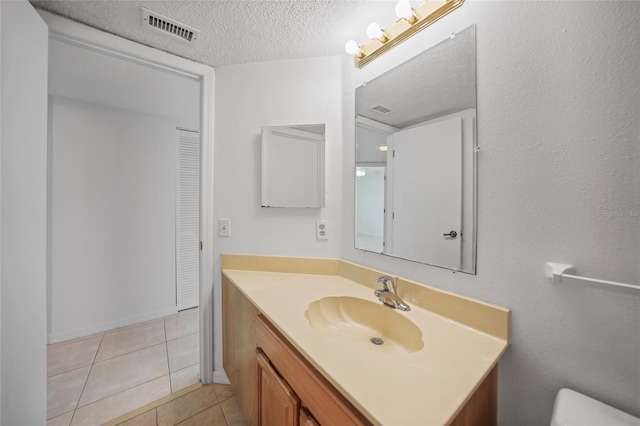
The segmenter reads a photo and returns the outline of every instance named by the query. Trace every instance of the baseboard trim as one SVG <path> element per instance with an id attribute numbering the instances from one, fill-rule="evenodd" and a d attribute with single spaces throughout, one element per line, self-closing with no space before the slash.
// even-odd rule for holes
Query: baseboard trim
<path id="1" fill-rule="evenodd" d="M 230 383 L 229 379 L 224 371 L 225 370 L 214 370 L 213 375 L 213 383 L 220 384 L 230 385 Z"/>
<path id="2" fill-rule="evenodd" d="M 64 331 L 52 333 L 48 333 L 48 344 L 56 343 L 90 335 L 113 329 L 151 320 L 158 319 L 178 312 L 178 306 L 173 307 L 137 315 L 122 319 L 102 323 L 79 329 Z"/>

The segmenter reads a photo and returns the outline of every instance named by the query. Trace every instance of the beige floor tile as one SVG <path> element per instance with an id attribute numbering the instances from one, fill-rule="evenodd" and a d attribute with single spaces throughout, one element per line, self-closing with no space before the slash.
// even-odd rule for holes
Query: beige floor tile
<path id="1" fill-rule="evenodd" d="M 158 426 L 173 426 L 217 404 L 218 402 L 212 385 L 208 385 L 198 389 L 174 400 L 162 405 L 157 408 Z"/>
<path id="2" fill-rule="evenodd" d="M 71 412 L 76 409 L 80 397 L 91 367 L 87 366 L 82 368 L 51 377 L 47 379 L 47 419 L 51 419 L 66 413 Z"/>
<path id="3" fill-rule="evenodd" d="M 228 426 L 221 408 L 219 404 L 189 418 L 183 422 L 179 423 L 180 426 L 199 426 L 203 425 L 218 426 Z"/>
<path id="4" fill-rule="evenodd" d="M 157 422 L 156 409 L 154 408 L 150 410 L 127 421 L 117 426 L 156 426 Z"/>
<path id="5" fill-rule="evenodd" d="M 214 389 L 215 391 L 219 401 L 221 402 L 225 400 L 230 398 L 235 395 L 235 393 L 233 389 L 230 385 L 214 384 L 213 383 Z"/>
<path id="6" fill-rule="evenodd" d="M 167 341 L 197 333 L 199 330 L 199 312 L 197 308 L 182 312 L 178 315 L 168 317 L 164 319 L 165 324 L 166 336 Z"/>
<path id="7" fill-rule="evenodd" d="M 177 371 L 170 374 L 171 382 L 172 394 L 180 390 L 199 382 L 200 364 L 196 364 Z"/>
<path id="8" fill-rule="evenodd" d="M 163 320 L 156 320 L 139 326 L 122 329 L 119 331 L 106 333 L 101 342 L 96 358 L 95 362 L 99 362 L 155 345 L 165 342 L 164 325 Z"/>
<path id="9" fill-rule="evenodd" d="M 83 406 L 155 379 L 169 374 L 167 366 L 167 354 L 165 344 L 164 343 L 94 364 L 82 395 L 79 406 Z"/>
<path id="10" fill-rule="evenodd" d="M 47 349 L 47 376 L 49 377 L 73 370 L 83 367 L 90 366 L 93 362 L 102 338 L 102 333 L 88 338 L 77 339 L 67 342 L 61 342 L 53 345 L 49 345 Z"/>
<path id="11" fill-rule="evenodd" d="M 72 411 L 52 419 L 47 420 L 46 426 L 69 426 L 71 422 L 74 412 Z"/>
<path id="12" fill-rule="evenodd" d="M 227 422 L 228 426 L 248 426 L 248 423 L 245 418 L 240 407 L 237 396 L 234 396 L 220 403 Z"/>
<path id="13" fill-rule="evenodd" d="M 94 425 L 99 425 L 116 418 L 129 412 L 170 394 L 170 385 L 169 376 L 167 375 L 108 397 L 80 408 L 76 411 L 71 424 L 72 426 L 81 425 L 85 426 Z"/>
<path id="14" fill-rule="evenodd" d="M 138 327 L 143 326 L 162 320 L 164 318 L 154 318 L 156 319 L 149 320 L 142 322 L 132 324 L 120 327 L 105 331 L 104 333 L 105 335 L 113 333 L 117 333 L 125 330 Z"/>
<path id="15" fill-rule="evenodd" d="M 168 341 L 167 344 L 170 372 L 174 372 L 197 363 L 199 363 L 199 334 L 194 334 L 174 340 Z"/>
<path id="16" fill-rule="evenodd" d="M 199 308 L 197 307 L 194 308 L 181 311 L 171 315 L 165 316 L 164 319 L 170 319 L 175 318 L 181 316 L 188 315 L 194 311 L 198 311 Z"/>

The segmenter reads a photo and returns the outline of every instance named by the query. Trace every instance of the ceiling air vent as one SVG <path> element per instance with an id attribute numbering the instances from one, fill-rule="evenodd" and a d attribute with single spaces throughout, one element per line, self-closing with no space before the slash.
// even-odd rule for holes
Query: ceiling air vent
<path id="1" fill-rule="evenodd" d="M 387 114 L 393 111 L 392 110 L 392 109 L 380 104 L 374 106 L 369 108 L 369 110 L 371 110 L 381 114 Z"/>
<path id="2" fill-rule="evenodd" d="M 200 31 L 169 18 L 158 14 L 145 8 L 141 8 L 141 23 L 144 28 L 154 30 L 173 38 L 176 38 L 189 43 L 195 42 L 199 37 Z"/>

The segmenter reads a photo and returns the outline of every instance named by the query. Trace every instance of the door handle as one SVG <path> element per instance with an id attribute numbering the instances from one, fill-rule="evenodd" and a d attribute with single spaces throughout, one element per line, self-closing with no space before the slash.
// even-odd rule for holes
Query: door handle
<path id="1" fill-rule="evenodd" d="M 458 234 L 457 233 L 457 232 L 453 230 L 448 233 L 443 234 L 443 236 L 447 237 L 456 238 Z"/>

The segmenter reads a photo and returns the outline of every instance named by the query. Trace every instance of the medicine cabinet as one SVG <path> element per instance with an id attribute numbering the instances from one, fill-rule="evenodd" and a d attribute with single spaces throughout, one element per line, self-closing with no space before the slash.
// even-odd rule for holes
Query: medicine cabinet
<path id="1" fill-rule="evenodd" d="M 320 208 L 325 206 L 325 163 L 324 159 L 325 145 L 325 124 L 315 124 L 313 125 L 269 126 L 262 128 L 261 155 L 261 182 L 262 186 L 261 201 L 261 207 L 298 208 Z"/>

